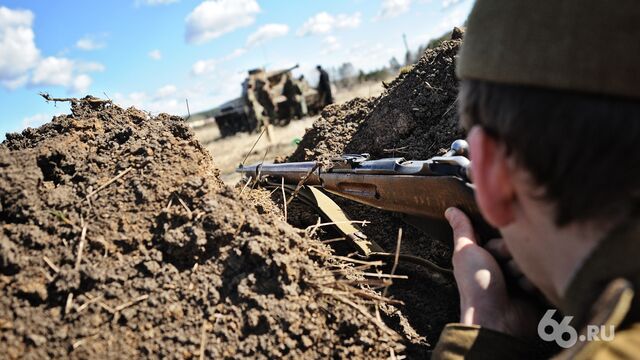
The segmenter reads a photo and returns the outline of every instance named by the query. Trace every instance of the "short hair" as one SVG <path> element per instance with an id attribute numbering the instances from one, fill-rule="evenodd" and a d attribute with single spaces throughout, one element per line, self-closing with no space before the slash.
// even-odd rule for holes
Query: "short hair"
<path id="1" fill-rule="evenodd" d="M 544 189 L 543 197 L 554 205 L 556 225 L 562 226 L 575 221 L 614 220 L 636 215 L 640 207 L 640 100 L 525 86 L 501 84 L 475 80 L 462 80 L 458 105 L 462 124 L 467 129 L 479 124 L 489 135 L 505 145 L 508 153 L 514 156 L 517 164 L 529 172 L 536 183 Z"/>

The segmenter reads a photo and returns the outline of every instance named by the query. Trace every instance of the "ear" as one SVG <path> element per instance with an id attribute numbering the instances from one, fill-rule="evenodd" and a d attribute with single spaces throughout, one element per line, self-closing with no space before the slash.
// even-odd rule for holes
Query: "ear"
<path id="1" fill-rule="evenodd" d="M 514 200 L 516 196 L 513 181 L 504 147 L 487 133 L 479 126 L 474 126 L 468 133 L 468 139 L 471 162 L 471 171 L 476 189 L 475 197 L 482 214 L 490 224 L 498 228 L 506 226 L 514 220 Z"/>

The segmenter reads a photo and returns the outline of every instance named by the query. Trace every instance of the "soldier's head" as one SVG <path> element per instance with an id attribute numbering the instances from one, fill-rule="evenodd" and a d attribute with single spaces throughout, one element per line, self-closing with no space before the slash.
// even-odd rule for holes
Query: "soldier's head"
<path id="1" fill-rule="evenodd" d="M 316 68 L 318 71 L 321 71 L 322 69 L 321 65 L 317 65 Z"/>
<path id="2" fill-rule="evenodd" d="M 473 174 L 479 206 L 489 222 L 500 228 L 516 260 L 535 255 L 536 247 L 545 241 L 526 239 L 523 233 L 536 227 L 550 226 L 560 232 L 578 228 L 607 231 L 620 223 L 637 217 L 640 209 L 640 81 L 640 1 L 623 0 L 613 3 L 602 0 L 542 0 L 536 1 L 478 0 L 471 13 L 456 70 L 461 82 L 459 109 L 462 124 L 468 131 Z"/>

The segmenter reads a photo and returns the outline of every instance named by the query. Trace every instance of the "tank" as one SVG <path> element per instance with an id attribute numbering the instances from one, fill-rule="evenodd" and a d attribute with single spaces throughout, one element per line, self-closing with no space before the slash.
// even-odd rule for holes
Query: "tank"
<path id="1" fill-rule="evenodd" d="M 306 114 L 315 114 L 320 110 L 319 97 L 317 91 L 309 85 L 305 79 L 291 77 L 291 71 L 298 68 L 298 64 L 290 68 L 272 71 L 266 71 L 262 69 L 253 69 L 248 71 L 248 75 L 242 84 L 242 92 L 240 97 L 226 102 L 211 110 L 201 114 L 208 118 L 214 118 L 222 137 L 228 136 L 240 132 L 254 132 L 260 130 L 263 123 L 267 122 L 276 126 L 284 126 L 288 124 L 291 118 L 283 91 L 286 75 L 290 76 L 293 82 L 301 89 L 303 97 L 306 103 Z M 261 104 L 259 97 L 267 97 L 267 93 L 275 107 L 269 117 L 269 109 Z"/>

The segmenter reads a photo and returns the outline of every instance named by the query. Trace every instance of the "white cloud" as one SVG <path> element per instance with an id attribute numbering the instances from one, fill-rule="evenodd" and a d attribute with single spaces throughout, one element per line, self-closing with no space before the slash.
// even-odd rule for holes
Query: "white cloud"
<path id="1" fill-rule="evenodd" d="M 125 107 L 133 106 L 141 110 L 148 111 L 155 114 L 162 112 L 177 115 L 181 115 L 187 112 L 184 98 L 179 98 L 176 93 L 162 97 L 156 96 L 152 96 L 143 91 L 128 93 L 130 94 L 115 93 L 113 97 L 113 101 L 120 106 Z"/>
<path id="2" fill-rule="evenodd" d="M 52 115 L 47 113 L 39 113 L 34 115 L 23 118 L 22 123 L 22 127 L 25 128 L 31 127 L 34 128 L 40 126 L 49 121 L 52 119 Z"/>
<path id="3" fill-rule="evenodd" d="M 462 5 L 445 9 L 446 13 L 436 25 L 428 32 L 418 37 L 424 42 L 441 36 L 445 33 L 451 30 L 456 26 L 462 26 L 469 15 L 470 9 L 473 2 L 465 0 L 457 2 L 466 4 L 468 6 L 462 6 Z"/>
<path id="4" fill-rule="evenodd" d="M 90 76 L 85 73 L 89 72 L 104 71 L 105 68 L 102 64 L 94 62 L 77 62 L 73 60 L 59 57 L 49 56 L 40 61 L 34 70 L 31 79 L 31 85 L 40 86 L 59 86 L 66 87 L 70 92 L 77 93 L 82 93 L 87 91 L 93 81 Z"/>
<path id="5" fill-rule="evenodd" d="M 326 12 L 320 12 L 307 20 L 297 32 L 299 36 L 324 34 L 331 33 L 334 29 L 355 28 L 361 24 L 361 13 L 357 12 L 353 14 L 343 14 L 333 15 Z"/>
<path id="6" fill-rule="evenodd" d="M 59 58 L 51 56 L 46 58 L 45 58 L 39 63 L 35 69 L 31 80 L 34 85 L 51 85 L 66 86 L 70 85 L 73 80 L 73 61 L 66 58 Z"/>
<path id="7" fill-rule="evenodd" d="M 147 94 L 144 92 L 133 92 L 129 94 L 130 101 L 137 102 L 143 101 L 147 99 Z"/>
<path id="8" fill-rule="evenodd" d="M 135 3 L 136 6 L 145 5 L 149 6 L 164 5 L 174 3 L 180 1 L 178 0 L 136 0 Z"/>
<path id="9" fill-rule="evenodd" d="M 177 89 L 175 85 L 169 84 L 164 86 L 163 86 L 156 90 L 156 97 L 159 98 L 166 98 L 176 93 Z"/>
<path id="10" fill-rule="evenodd" d="M 218 64 L 229 61 L 238 57 L 246 53 L 246 48 L 237 48 L 231 53 L 221 58 L 215 58 L 200 60 L 196 61 L 192 66 L 192 74 L 197 76 L 202 75 L 213 72 L 216 68 Z"/>
<path id="11" fill-rule="evenodd" d="M 361 69 L 367 71 L 378 68 L 383 65 L 392 57 L 402 55 L 402 49 L 398 47 L 389 47 L 380 42 L 373 43 L 363 42 L 352 44 L 352 46 L 348 49 L 349 60 L 357 69 Z"/>
<path id="12" fill-rule="evenodd" d="M 11 89 L 21 86 L 27 82 L 28 74 L 26 73 L 37 64 L 39 57 L 39 51 L 36 46 L 34 40 L 34 34 L 32 27 L 34 17 L 32 12 L 27 10 L 14 10 L 0 6 L 0 55 L 0 83 L 4 86 Z"/>
<path id="13" fill-rule="evenodd" d="M 443 0 L 442 3 L 442 7 L 445 8 L 449 7 L 458 3 L 462 1 L 460 0 Z"/>
<path id="14" fill-rule="evenodd" d="M 86 35 L 77 41 L 75 45 L 79 49 L 87 51 L 97 50 L 106 47 L 106 42 L 100 38 L 106 37 L 104 35 L 98 36 L 90 35 Z"/>
<path id="15" fill-rule="evenodd" d="M 351 15 L 345 14 L 338 14 L 335 18 L 335 28 L 339 29 L 348 28 L 357 28 L 361 23 L 361 12 L 357 12 Z"/>
<path id="16" fill-rule="evenodd" d="M 335 36 L 330 35 L 325 37 L 322 41 L 323 49 L 322 47 L 321 54 L 324 55 L 329 54 L 338 51 L 341 47 L 341 45 L 339 41 Z"/>
<path id="17" fill-rule="evenodd" d="M 15 127 L 10 131 L 21 131 L 29 127 L 36 128 L 47 123 L 51 121 L 53 117 L 68 114 L 70 110 L 68 103 L 60 103 L 50 112 L 37 113 L 29 116 L 24 117 L 21 121 L 18 121 L 13 124 Z M 3 133 L 0 138 L 2 138 Z"/>
<path id="18" fill-rule="evenodd" d="M 145 92 L 141 91 L 136 91 L 128 94 L 124 94 L 117 92 L 113 94 L 112 98 L 114 102 L 119 106 L 124 107 L 128 107 L 133 106 L 141 110 L 150 111 L 149 107 L 145 105 L 151 101 L 151 97 Z"/>
<path id="19" fill-rule="evenodd" d="M 247 50 L 244 48 L 237 48 L 231 53 L 225 56 L 220 60 L 223 62 L 225 62 L 236 58 L 246 53 Z"/>
<path id="20" fill-rule="evenodd" d="M 251 47 L 257 44 L 263 43 L 271 39 L 279 37 L 284 36 L 289 32 L 289 26 L 284 24 L 268 24 L 261 27 L 256 31 L 250 35 L 247 40 L 247 46 Z"/>
<path id="21" fill-rule="evenodd" d="M 162 58 L 162 54 L 160 50 L 156 49 L 153 50 L 148 53 L 148 55 L 149 57 L 154 60 L 161 60 Z"/>
<path id="22" fill-rule="evenodd" d="M 27 83 L 29 78 L 28 74 L 24 74 L 11 80 L 2 80 L 1 83 L 5 88 L 12 90 L 16 89 L 23 86 Z"/>
<path id="23" fill-rule="evenodd" d="M 0 55 L 0 84 L 9 89 L 14 89 L 28 84 L 38 86 L 60 86 L 65 87 L 71 92 L 85 92 L 93 81 L 87 73 L 105 71 L 104 65 L 96 62 L 87 62 L 77 61 L 63 57 L 49 56 L 41 59 L 39 50 L 35 44 L 34 39 L 33 24 L 34 16 L 32 12 L 27 10 L 14 10 L 0 6 Z M 98 48 L 100 44 L 94 41 L 96 37 L 88 36 L 79 40 L 77 45 L 85 50 Z"/>
<path id="24" fill-rule="evenodd" d="M 105 67 L 103 64 L 95 62 L 81 62 L 77 61 L 79 62 L 74 62 L 75 70 L 80 73 L 93 72 L 101 72 L 105 71 Z"/>
<path id="25" fill-rule="evenodd" d="M 330 35 L 323 39 L 323 43 L 327 45 L 334 45 L 338 43 L 338 39 L 334 36 Z"/>
<path id="26" fill-rule="evenodd" d="M 187 43 L 200 44 L 207 42 L 235 29 L 251 25 L 255 20 L 255 16 L 260 12 L 260 8 L 256 0 L 206 0 L 196 7 L 186 18 L 186 28 L 185 39 Z"/>
<path id="27" fill-rule="evenodd" d="M 154 114 L 157 114 L 163 112 L 176 115 L 181 115 L 187 112 L 184 99 L 173 98 L 168 96 L 163 98 L 150 96 L 150 95 L 143 91 L 133 92 L 128 94 L 116 93 L 113 96 L 113 100 L 118 106 L 127 107 L 133 106 L 141 110 L 148 111 Z"/>
<path id="28" fill-rule="evenodd" d="M 456 26 L 461 26 L 469 15 L 469 9 L 462 7 L 456 7 L 445 16 L 441 20 L 438 26 L 437 30 L 442 33 L 450 30 Z"/>
<path id="29" fill-rule="evenodd" d="M 208 59 L 206 60 L 199 60 L 195 62 L 192 66 L 192 74 L 195 75 L 201 75 L 212 72 L 215 68 L 217 63 L 216 59 Z"/>
<path id="30" fill-rule="evenodd" d="M 390 18 L 395 17 L 409 10 L 411 4 L 411 0 L 382 0 L 382 7 L 378 14 L 377 19 Z M 452 1 L 450 0 L 443 0 L 446 1 Z"/>
<path id="31" fill-rule="evenodd" d="M 310 34 L 321 34 L 330 32 L 333 28 L 334 23 L 335 21 L 333 16 L 326 12 L 321 12 L 308 19 L 303 25 L 301 29 L 299 29 L 298 34 L 302 36 Z"/>
<path id="32" fill-rule="evenodd" d="M 91 85 L 92 81 L 91 77 L 85 74 L 80 74 L 74 78 L 71 88 L 73 92 L 80 93 L 85 93 Z"/>
<path id="33" fill-rule="evenodd" d="M 147 91 L 139 91 L 128 93 L 118 93 L 110 94 L 115 103 L 122 107 L 134 106 L 139 109 L 151 112 L 153 114 L 164 112 L 176 115 L 187 115 L 187 110 L 185 99 L 188 99 L 190 110 L 192 114 L 215 107 L 230 99 L 237 98 L 241 93 L 241 84 L 246 76 L 246 72 L 232 71 L 216 71 L 214 76 L 218 81 L 212 82 L 209 77 L 204 77 L 193 79 L 187 87 L 176 88 L 175 92 L 165 97 L 159 97 L 158 91 L 167 86 L 164 86 L 159 89 Z"/>

